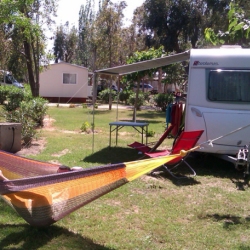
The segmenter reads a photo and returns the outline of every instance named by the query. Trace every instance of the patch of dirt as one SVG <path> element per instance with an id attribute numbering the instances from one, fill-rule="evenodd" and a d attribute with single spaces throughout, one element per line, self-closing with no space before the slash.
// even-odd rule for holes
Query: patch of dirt
<path id="1" fill-rule="evenodd" d="M 32 155 L 36 155 L 40 153 L 45 149 L 46 145 L 46 139 L 44 138 L 39 138 L 32 141 L 30 146 L 28 147 L 23 146 L 21 150 L 16 153 L 16 155 L 23 156 Z M 43 127 L 42 129 L 50 130 L 54 130 L 53 123 L 56 121 L 48 116 L 46 116 L 43 121 L 44 126 Z"/>
<path id="2" fill-rule="evenodd" d="M 48 117 L 50 116 L 45 116 L 44 120 L 43 121 L 43 129 L 48 129 L 53 128 L 54 130 L 53 125 L 54 121 L 55 123 L 55 119 Z"/>
<path id="3" fill-rule="evenodd" d="M 70 152 L 70 150 L 69 149 L 65 149 L 60 152 L 56 154 L 52 154 L 53 157 L 58 157 L 58 158 Z"/>
<path id="4" fill-rule="evenodd" d="M 132 133 L 126 132 L 119 132 L 119 135 L 124 136 L 130 135 Z"/>
<path id="5" fill-rule="evenodd" d="M 22 147 L 22 149 L 15 154 L 21 156 L 33 155 L 37 155 L 39 154 L 45 149 L 46 145 L 46 139 L 44 138 L 39 138 L 37 139 L 32 141 L 31 145 L 28 147 Z M 53 131 L 55 130 L 55 127 L 53 125 L 53 124 L 55 121 L 55 119 L 51 118 L 48 116 L 46 116 L 43 121 L 43 127 L 41 128 L 42 130 Z M 51 155 L 58 158 L 70 152 L 69 151 L 68 149 L 67 149 L 62 150 L 64 151 L 58 152 L 57 154 Z M 74 134 L 81 133 L 81 131 L 75 131 L 61 130 L 62 133 Z M 94 133 L 98 133 L 102 131 L 99 131 L 95 130 Z M 52 163 L 58 164 L 58 162 L 54 162 Z M 83 133 L 81 134 L 87 134 L 85 133 L 87 132 Z"/>
<path id="6" fill-rule="evenodd" d="M 31 147 L 22 147 L 22 149 L 16 153 L 16 155 L 23 156 L 32 155 L 36 155 L 42 152 L 44 149 L 46 145 L 46 141 L 45 138 L 40 138 L 36 140 L 33 140 L 30 146 Z"/>

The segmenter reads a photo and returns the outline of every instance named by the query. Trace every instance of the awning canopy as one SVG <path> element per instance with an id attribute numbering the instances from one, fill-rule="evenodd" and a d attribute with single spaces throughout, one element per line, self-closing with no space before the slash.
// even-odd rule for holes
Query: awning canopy
<path id="1" fill-rule="evenodd" d="M 187 60 L 191 59 L 190 58 L 190 51 L 185 51 L 185 52 L 173 55 L 155 59 L 140 62 L 127 65 L 121 66 L 105 69 L 94 71 L 99 74 L 120 75 L 124 75 L 140 71 L 142 71 L 154 68 L 158 68 L 171 64 Z"/>

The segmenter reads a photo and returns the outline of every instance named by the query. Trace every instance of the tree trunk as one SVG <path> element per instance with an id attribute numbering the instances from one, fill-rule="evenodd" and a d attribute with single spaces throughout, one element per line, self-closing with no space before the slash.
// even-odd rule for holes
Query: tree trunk
<path id="1" fill-rule="evenodd" d="M 112 91 L 112 87 L 111 89 L 112 85 L 112 78 L 111 76 L 109 87 L 109 110 L 112 110 L 112 92 L 111 94 Z"/>
<path id="2" fill-rule="evenodd" d="M 25 41 L 23 43 L 26 57 L 26 61 L 28 73 L 29 82 L 31 89 L 33 97 L 38 97 L 39 95 L 39 83 L 36 82 L 33 69 L 33 62 L 32 57 L 31 46 L 29 42 Z"/>
<path id="3" fill-rule="evenodd" d="M 137 104 L 138 100 L 139 92 L 140 83 L 141 79 L 138 79 L 137 84 L 136 94 L 134 106 L 133 115 L 133 122 L 136 122 L 136 118 Z"/>
<path id="4" fill-rule="evenodd" d="M 162 93 L 163 92 L 162 87 L 162 68 L 159 68 L 158 73 L 158 93 Z"/>

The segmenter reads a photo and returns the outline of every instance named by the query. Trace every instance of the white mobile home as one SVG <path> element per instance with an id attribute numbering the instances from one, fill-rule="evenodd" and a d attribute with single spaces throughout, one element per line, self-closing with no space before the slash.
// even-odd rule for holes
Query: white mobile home
<path id="1" fill-rule="evenodd" d="M 92 88 L 90 78 L 90 74 L 87 68 L 63 62 L 52 64 L 40 74 L 40 96 L 41 96 L 47 99 L 51 102 L 61 103 L 70 102 L 79 102 L 84 103 L 90 94 L 91 96 Z"/>

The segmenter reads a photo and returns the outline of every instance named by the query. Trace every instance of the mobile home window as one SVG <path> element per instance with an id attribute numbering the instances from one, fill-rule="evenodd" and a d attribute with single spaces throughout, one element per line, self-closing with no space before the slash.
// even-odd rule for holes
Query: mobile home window
<path id="1" fill-rule="evenodd" d="M 76 74 L 74 74 L 64 73 L 63 76 L 63 84 L 76 84 Z"/>
<path id="2" fill-rule="evenodd" d="M 250 71 L 234 70 L 212 70 L 209 72 L 208 89 L 208 99 L 212 101 L 220 101 L 241 102 L 250 102 Z"/>

